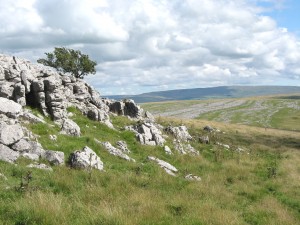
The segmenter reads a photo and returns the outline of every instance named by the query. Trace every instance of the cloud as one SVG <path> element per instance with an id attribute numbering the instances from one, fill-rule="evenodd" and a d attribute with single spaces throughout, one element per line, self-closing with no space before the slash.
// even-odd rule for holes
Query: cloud
<path id="1" fill-rule="evenodd" d="M 134 93 L 164 89 L 187 88 L 221 85 L 244 84 L 273 84 L 277 81 L 284 81 L 288 84 L 299 81 L 300 73 L 300 39 L 283 28 L 279 28 L 274 20 L 270 17 L 262 15 L 263 10 L 269 10 L 270 6 L 282 7 L 285 2 L 269 0 L 201 0 L 168 0 L 156 1 L 126 0 L 122 1 L 112 0 L 88 0 L 84 1 L 76 0 L 22 0 L 8 1 L 0 0 L 0 36 L 1 40 L 0 47 L 2 51 L 28 57 L 34 61 L 45 52 L 50 51 L 56 46 L 65 46 L 78 49 L 89 55 L 98 62 L 97 75 L 85 79 L 105 94 Z"/>

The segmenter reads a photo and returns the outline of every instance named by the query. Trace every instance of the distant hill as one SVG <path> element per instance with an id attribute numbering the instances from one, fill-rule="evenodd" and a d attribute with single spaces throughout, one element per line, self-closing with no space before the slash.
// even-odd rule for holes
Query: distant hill
<path id="1" fill-rule="evenodd" d="M 137 95 L 118 95 L 104 96 L 118 100 L 126 98 L 134 99 L 136 103 L 154 102 L 168 101 L 179 100 L 196 100 L 209 99 L 216 98 L 214 99 L 223 98 L 236 98 L 267 95 L 285 94 L 300 93 L 300 86 L 222 86 L 220 87 L 201 88 L 189 89 L 184 89 L 154 92 L 145 93 Z"/>

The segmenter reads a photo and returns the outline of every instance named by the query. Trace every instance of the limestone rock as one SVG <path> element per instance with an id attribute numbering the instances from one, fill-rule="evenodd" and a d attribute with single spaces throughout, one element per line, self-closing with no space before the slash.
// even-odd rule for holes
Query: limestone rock
<path id="1" fill-rule="evenodd" d="M 14 151 L 8 147 L 2 144 L 0 144 L 0 160 L 5 161 L 11 163 L 13 163 L 19 158 L 20 154 L 18 152 Z"/>
<path id="2" fill-rule="evenodd" d="M 35 168 L 49 171 L 53 171 L 53 169 L 49 166 L 45 164 L 39 163 L 35 163 L 27 165 L 28 168 Z"/>
<path id="3" fill-rule="evenodd" d="M 40 119 L 42 118 L 36 116 L 29 111 L 27 110 L 23 112 L 22 118 L 23 118 L 28 121 L 34 123 L 46 123 L 44 119 Z"/>
<path id="4" fill-rule="evenodd" d="M 26 152 L 26 151 L 28 152 L 32 147 L 31 143 L 30 143 L 26 140 L 24 139 L 22 139 L 20 140 L 14 144 L 12 145 L 12 149 L 16 150 L 14 151 L 22 152 Z"/>
<path id="5" fill-rule="evenodd" d="M 192 138 L 188 131 L 187 127 L 182 125 L 183 126 L 175 127 L 169 126 L 165 129 L 166 131 L 167 132 L 171 134 L 177 139 L 181 141 L 188 142 L 186 141 L 192 140 Z"/>
<path id="6" fill-rule="evenodd" d="M 195 156 L 199 155 L 199 152 L 193 148 L 190 144 L 185 142 L 181 142 L 180 140 L 176 139 L 174 139 L 173 142 L 175 148 L 179 153 L 184 154 L 188 154 L 195 155 Z"/>
<path id="7" fill-rule="evenodd" d="M 116 144 L 123 153 L 130 153 L 130 150 L 129 150 L 126 142 L 124 141 L 117 141 Z"/>
<path id="8" fill-rule="evenodd" d="M 165 144 L 165 140 L 162 136 L 162 133 L 158 127 L 153 123 L 143 123 L 133 127 L 127 129 L 131 129 L 135 130 L 136 136 L 138 140 L 141 144 L 150 145 L 156 145 L 163 146 L 164 142 Z"/>
<path id="9" fill-rule="evenodd" d="M 103 163 L 100 158 L 96 154 L 93 150 L 86 146 L 82 150 L 78 150 L 74 152 L 70 155 L 70 163 L 72 167 L 77 168 L 86 169 L 91 167 L 99 170 L 103 170 Z"/>
<path id="10" fill-rule="evenodd" d="M 64 164 L 64 152 L 56 151 L 47 150 L 47 152 L 46 150 L 43 157 L 50 163 L 54 165 L 60 165 Z"/>
<path id="11" fill-rule="evenodd" d="M 148 159 L 153 161 L 155 162 L 169 174 L 169 175 L 176 176 L 176 174 L 175 173 L 179 171 L 172 165 L 168 163 L 153 156 L 148 156 Z"/>
<path id="12" fill-rule="evenodd" d="M 171 155 L 173 154 L 171 150 L 168 146 L 164 146 L 164 150 L 166 154 Z"/>
<path id="13" fill-rule="evenodd" d="M 191 174 L 189 174 L 185 176 L 186 181 L 187 180 L 194 181 L 201 181 L 201 177 Z"/>
<path id="14" fill-rule="evenodd" d="M 208 125 L 204 127 L 203 130 L 209 132 L 213 132 L 215 129 L 212 127 Z"/>
<path id="15" fill-rule="evenodd" d="M 0 143 L 4 144 L 5 145 L 10 145 L 15 143 L 24 137 L 24 134 L 21 125 L 18 124 L 14 125 L 7 125 L 3 124 L 1 125 L 0 126 Z"/>
<path id="16" fill-rule="evenodd" d="M 201 136 L 199 137 L 199 141 L 204 144 L 209 144 L 210 141 L 208 136 L 207 135 L 205 136 Z"/>
<path id="17" fill-rule="evenodd" d="M 119 115 L 129 116 L 129 117 L 137 119 L 141 118 L 143 113 L 143 109 L 134 102 L 134 100 L 129 99 L 125 99 L 121 101 L 115 101 L 109 104 L 110 111 Z"/>
<path id="18" fill-rule="evenodd" d="M 80 127 L 73 121 L 69 119 L 64 119 L 62 123 L 61 132 L 63 134 L 65 134 L 73 136 L 80 136 Z"/>
<path id="19" fill-rule="evenodd" d="M 118 149 L 113 146 L 108 142 L 103 142 L 102 144 L 107 151 L 111 154 L 119 157 L 128 161 L 132 161 L 135 162 L 135 160 L 127 155 L 128 154 L 123 153 L 120 149 Z"/>
<path id="20" fill-rule="evenodd" d="M 6 98 L 0 97 L 0 113 L 5 115 L 11 118 L 17 118 L 22 112 L 22 106 L 19 104 L 13 101 Z"/>

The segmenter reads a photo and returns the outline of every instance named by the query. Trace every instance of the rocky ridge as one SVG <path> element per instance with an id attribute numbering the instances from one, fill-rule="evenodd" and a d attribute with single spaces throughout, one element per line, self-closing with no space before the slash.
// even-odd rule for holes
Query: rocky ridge
<path id="1" fill-rule="evenodd" d="M 174 137 L 175 148 L 179 153 L 196 155 L 200 154 L 187 142 L 192 139 L 185 126 L 164 128 L 164 127 L 156 123 L 154 118 L 149 112 L 145 112 L 132 100 L 127 99 L 120 101 L 116 101 L 101 97 L 97 91 L 83 80 L 75 78 L 67 74 L 63 74 L 52 68 L 32 63 L 26 60 L 15 57 L 0 55 L 0 160 L 15 163 L 18 158 L 24 157 L 37 162 L 35 163 L 28 166 L 43 169 L 51 171 L 51 167 L 37 163 L 41 159 L 45 159 L 52 165 L 62 165 L 66 160 L 63 152 L 45 150 L 38 141 L 38 138 L 23 126 L 23 123 L 45 123 L 44 119 L 34 115 L 30 110 L 25 108 L 25 106 L 36 108 L 45 116 L 49 116 L 61 129 L 61 134 L 75 136 L 80 136 L 81 132 L 80 128 L 71 118 L 71 114 L 66 110 L 70 107 L 74 107 L 78 109 L 86 116 L 90 119 L 106 124 L 109 128 L 114 129 L 110 119 L 110 115 L 126 116 L 135 121 L 137 124 L 124 128 L 135 133 L 137 140 L 143 145 L 153 145 L 162 146 L 167 154 L 171 155 L 172 151 L 169 147 L 165 145 L 166 137 L 163 133 L 168 133 Z M 69 163 L 71 167 L 78 168 L 94 168 L 100 170 L 104 170 L 104 164 L 93 150 L 87 146 L 80 150 L 76 150 L 69 156 Z M 98 141 L 109 153 L 134 163 L 136 161 L 128 155 L 130 151 L 124 141 L 118 141 L 115 146 L 108 142 L 102 142 Z M 155 161 L 171 175 L 175 175 L 177 169 L 171 165 L 157 158 L 149 156 L 149 159 Z M 52 134 L 49 138 L 54 141 L 58 138 Z"/>

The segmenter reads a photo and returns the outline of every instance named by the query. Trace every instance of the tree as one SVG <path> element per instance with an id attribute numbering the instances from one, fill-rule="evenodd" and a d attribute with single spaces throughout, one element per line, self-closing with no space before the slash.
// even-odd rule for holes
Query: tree
<path id="1" fill-rule="evenodd" d="M 95 66 L 98 64 L 96 62 L 91 60 L 88 55 L 83 54 L 78 50 L 69 49 L 64 47 L 56 47 L 54 51 L 55 52 L 46 53 L 44 54 L 48 57 L 45 59 L 38 59 L 37 62 L 47 66 L 53 67 L 62 72 L 66 73 L 70 73 L 77 78 L 81 78 L 81 79 L 85 76 L 89 74 L 95 74 L 96 72 Z"/>

